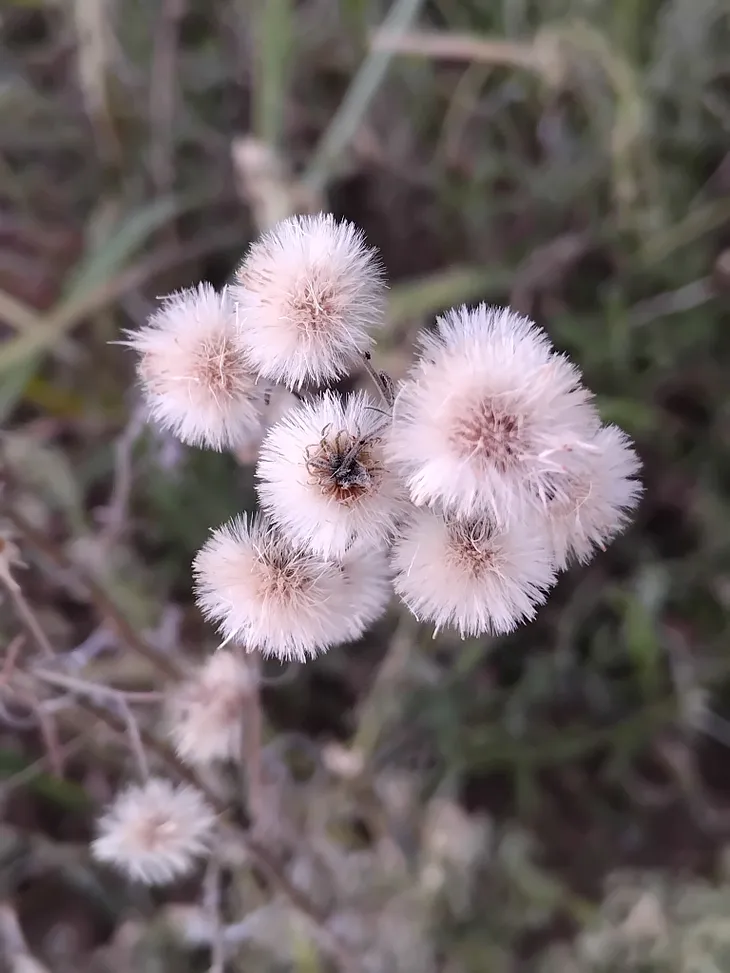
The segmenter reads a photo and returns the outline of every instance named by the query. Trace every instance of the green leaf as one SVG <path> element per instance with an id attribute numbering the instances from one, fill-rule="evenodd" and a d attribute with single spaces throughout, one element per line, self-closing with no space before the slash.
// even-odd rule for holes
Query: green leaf
<path id="1" fill-rule="evenodd" d="M 66 286 L 65 292 L 67 300 L 73 300 L 115 275 L 142 246 L 154 232 L 170 222 L 182 207 L 180 201 L 172 197 L 164 197 L 153 202 L 149 202 L 125 216 L 116 227 L 102 246 L 92 247 L 76 268 Z"/>
<path id="2" fill-rule="evenodd" d="M 294 36 L 292 0 L 256 0 L 256 70 L 254 78 L 254 130 L 256 135 L 265 145 L 274 148 L 279 144 L 284 122 L 285 105 Z"/>
<path id="3" fill-rule="evenodd" d="M 67 455 L 60 449 L 41 442 L 36 437 L 18 432 L 5 432 L 2 437 L 3 451 L 10 467 L 24 484 L 28 485 L 51 509 L 64 513 L 75 529 L 82 529 L 85 521 L 82 492 L 73 467 Z"/>
<path id="4" fill-rule="evenodd" d="M 87 793 L 77 784 L 40 771 L 29 778 L 25 786 L 38 795 L 65 809 L 77 811 L 88 807 L 90 803 Z M 0 749 L 0 780 L 10 778 L 25 771 L 31 764 L 26 757 L 16 751 L 5 749 Z"/>
<path id="5" fill-rule="evenodd" d="M 389 307 L 389 320 L 392 325 L 397 325 L 407 320 L 421 318 L 447 309 L 455 305 L 481 300 L 492 294 L 506 290 L 512 282 L 513 272 L 505 268 L 453 267 L 419 279 L 398 284 L 390 290 Z"/>
<path id="6" fill-rule="evenodd" d="M 360 127 L 373 99 L 384 79 L 394 55 L 394 51 L 371 48 L 351 83 L 332 120 L 316 148 L 303 178 L 303 183 L 314 197 L 318 197 L 324 190 L 346 147 Z M 397 35 L 406 30 L 415 19 L 421 6 L 422 0 L 395 0 L 380 28 L 391 35 Z"/>
<path id="7" fill-rule="evenodd" d="M 20 363 L 13 371 L 0 373 L 0 425 L 7 421 L 10 415 L 21 400 L 25 390 L 36 369 L 38 362 L 37 357 L 32 357 Z"/>

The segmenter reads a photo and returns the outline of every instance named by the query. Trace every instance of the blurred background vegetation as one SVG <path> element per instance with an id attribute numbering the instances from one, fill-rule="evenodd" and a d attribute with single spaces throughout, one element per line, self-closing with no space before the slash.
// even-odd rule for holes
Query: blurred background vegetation
<path id="1" fill-rule="evenodd" d="M 336 880 L 325 882 L 304 852 L 298 881 L 329 903 L 324 910 L 365 973 L 727 973 L 730 969 L 730 711 L 730 317 L 730 10 L 723 0 L 8 0 L 0 8 L 0 408 L 3 484 L 0 526 L 27 564 L 15 576 L 47 638 L 95 680 L 135 689 L 160 688 L 134 641 L 196 659 L 216 645 L 190 601 L 190 561 L 210 527 L 253 503 L 251 466 L 235 459 L 183 448 L 143 424 L 120 331 L 143 322 L 159 295 L 204 279 L 223 285 L 255 233 L 290 212 L 328 209 L 359 224 L 382 253 L 392 283 L 388 325 L 378 337 L 377 362 L 397 377 L 408 367 L 415 332 L 452 304 L 485 300 L 528 312 L 579 362 L 605 416 L 633 435 L 645 465 L 646 495 L 633 528 L 588 567 L 567 574 L 535 623 L 500 641 L 432 637 L 396 610 L 360 643 L 266 679 L 267 757 L 280 773 L 279 800 Z M 90 716 L 60 705 L 40 727 L 3 703 L 0 710 L 0 941 L 9 970 L 31 970 L 26 945 L 49 970 L 190 971 L 208 968 L 205 933 L 194 925 L 195 882 L 164 896 L 146 896 L 90 866 L 85 849 L 94 813 L 126 773 L 124 752 Z M 231 969 L 273 971 L 329 969 L 265 884 L 250 877 L 231 899 Z M 0 644 L 6 659 L 21 628 L 8 596 L 0 609 Z"/>

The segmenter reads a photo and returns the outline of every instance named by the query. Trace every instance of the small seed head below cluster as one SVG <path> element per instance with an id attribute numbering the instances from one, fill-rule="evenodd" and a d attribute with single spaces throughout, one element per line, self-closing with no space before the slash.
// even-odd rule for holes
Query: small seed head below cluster
<path id="1" fill-rule="evenodd" d="M 403 383 L 396 400 L 390 456 L 406 478 L 413 503 L 443 506 L 447 512 L 466 517 L 488 514 L 494 521 L 507 522 L 520 517 L 539 495 L 543 479 L 558 471 L 570 468 L 600 424 L 588 391 L 580 384 L 580 373 L 568 360 L 554 352 L 546 336 L 528 320 L 508 310 L 480 306 L 475 309 L 459 308 L 439 319 L 437 333 L 422 338 L 422 354 L 410 377 Z"/>
<path id="2" fill-rule="evenodd" d="M 330 392 L 290 411 L 270 432 L 263 445 L 257 470 L 259 495 L 263 506 L 285 535 L 295 542 L 327 558 L 340 558 L 354 545 L 362 550 L 384 546 L 394 531 L 405 509 L 405 494 L 400 480 L 386 464 L 384 456 L 384 441 L 390 421 L 365 393 L 350 395 L 344 401 Z"/>
<path id="3" fill-rule="evenodd" d="M 246 358 L 246 353 L 236 327 L 235 310 L 227 292 L 217 293 L 209 284 L 203 283 L 196 287 L 166 297 L 161 307 L 140 330 L 128 333 L 128 345 L 138 353 L 138 375 L 144 397 L 153 419 L 186 443 L 216 449 L 230 448 L 246 443 L 258 431 L 265 390 L 258 384 Z"/>
<path id="4" fill-rule="evenodd" d="M 269 379 L 297 388 L 307 382 L 318 383 L 338 379 L 348 372 L 372 343 L 370 332 L 383 318 L 385 288 L 383 276 L 375 251 L 366 246 L 362 233 L 352 223 L 335 221 L 331 215 L 320 214 L 316 216 L 299 216 L 284 220 L 254 243 L 236 274 L 232 292 L 238 306 L 241 337 L 257 370 Z"/>
<path id="5" fill-rule="evenodd" d="M 170 734 L 181 759 L 191 764 L 206 764 L 216 760 L 240 759 L 243 718 L 247 704 L 255 690 L 255 676 L 250 667 L 233 652 L 221 649 L 213 654 L 193 676 L 170 692 L 167 702 L 167 715 Z"/>
<path id="6" fill-rule="evenodd" d="M 177 786 L 164 779 L 154 778 L 142 785 L 132 785 L 120 793 L 98 823 L 98 836 L 92 844 L 92 852 L 97 859 L 112 865 L 133 879 L 149 885 L 166 884 L 186 875 L 192 870 L 197 859 L 208 855 L 215 825 L 215 815 L 199 791 L 187 785 Z"/>
<path id="7" fill-rule="evenodd" d="M 465 520 L 447 519 L 432 510 L 417 511 L 394 545 L 395 589 L 416 616 L 434 623 L 437 630 L 449 625 L 455 626 L 463 637 L 488 633 L 496 635 L 510 632 L 522 621 L 532 618 L 556 579 L 548 536 L 535 524 L 500 526 L 488 520 Z"/>

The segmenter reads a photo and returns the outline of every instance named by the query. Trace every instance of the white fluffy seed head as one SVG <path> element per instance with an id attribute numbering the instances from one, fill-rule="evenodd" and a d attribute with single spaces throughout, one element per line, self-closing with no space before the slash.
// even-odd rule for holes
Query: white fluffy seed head
<path id="1" fill-rule="evenodd" d="M 167 719 L 170 735 L 180 758 L 191 765 L 207 764 L 216 760 L 240 760 L 242 728 L 245 709 L 254 691 L 255 677 L 251 669 L 233 652 L 221 649 L 213 654 L 197 671 L 193 677 L 185 681 L 171 691 L 167 700 Z"/>
<path id="2" fill-rule="evenodd" d="M 421 357 L 397 395 L 389 458 L 402 469 L 414 504 L 441 505 L 447 512 L 467 517 L 484 514 L 503 524 L 521 516 L 525 508 L 542 502 L 545 482 L 556 473 L 573 467 L 600 424 L 589 393 L 581 384 L 579 370 L 564 357 L 555 353 L 547 337 L 531 321 L 509 310 L 481 305 L 474 309 L 458 307 L 439 319 L 437 332 L 421 338 Z"/>
<path id="3" fill-rule="evenodd" d="M 199 791 L 187 785 L 177 786 L 164 779 L 154 778 L 141 785 L 130 786 L 119 795 L 98 822 L 98 836 L 92 844 L 92 853 L 98 860 L 109 863 L 135 880 L 150 885 L 166 884 L 186 875 L 193 869 L 196 859 L 207 856 L 215 827 L 215 815 Z"/>
<path id="4" fill-rule="evenodd" d="M 340 558 L 354 545 L 363 550 L 385 546 L 401 518 L 407 503 L 402 482 L 387 465 L 384 456 L 384 442 L 391 422 L 365 393 L 352 394 L 344 400 L 329 392 L 292 410 L 269 432 L 263 444 L 257 469 L 259 497 L 263 506 L 285 535 L 295 543 L 327 558 Z"/>
<path id="5" fill-rule="evenodd" d="M 591 442 L 591 449 L 582 453 L 580 465 L 573 467 L 568 475 L 557 475 L 547 484 L 546 516 L 558 569 L 564 569 L 572 557 L 585 564 L 592 557 L 597 549 L 604 549 L 607 543 L 625 528 L 630 514 L 639 501 L 643 489 L 637 478 L 641 464 L 628 438 L 618 427 L 610 425 L 602 427 Z"/>
<path id="6" fill-rule="evenodd" d="M 261 375 L 294 388 L 301 387 L 305 382 L 322 383 L 341 378 L 371 345 L 370 331 L 383 320 L 385 288 L 384 277 L 375 251 L 366 246 L 362 233 L 350 222 L 337 222 L 330 214 L 314 216 L 296 216 L 281 222 L 255 242 L 237 272 L 232 294 L 238 305 L 240 330 L 251 360 Z"/>
<path id="7" fill-rule="evenodd" d="M 264 516 L 257 515 L 250 519 L 238 517 L 217 530 L 197 555 L 194 564 L 198 605 L 207 617 L 218 623 L 222 634 L 264 654 L 303 662 L 336 644 L 353 638 L 353 620 L 362 610 L 362 591 L 349 584 L 338 565 L 292 546 Z"/>
<path id="8" fill-rule="evenodd" d="M 210 284 L 203 284 L 168 296 L 143 328 L 129 333 L 127 342 L 139 355 L 137 370 L 142 392 L 153 419 L 185 443 L 220 450 L 234 447 L 249 440 L 259 427 L 264 392 L 246 358 L 246 352 L 236 325 L 236 313 L 227 290 L 217 293 Z"/>
<path id="9" fill-rule="evenodd" d="M 393 549 L 394 588 L 417 618 L 434 622 L 437 631 L 447 625 L 457 628 L 461 636 L 476 636 L 486 633 L 496 635 L 510 632 L 521 622 L 532 618 L 555 580 L 555 571 L 548 537 L 537 528 L 516 523 L 509 527 L 497 526 L 486 520 L 448 521 L 439 514 L 428 509 L 415 512 L 410 524 L 396 542 Z"/>

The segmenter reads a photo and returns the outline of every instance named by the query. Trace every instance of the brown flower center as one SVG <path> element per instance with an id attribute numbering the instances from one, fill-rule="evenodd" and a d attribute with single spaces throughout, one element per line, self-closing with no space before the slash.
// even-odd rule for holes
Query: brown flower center
<path id="1" fill-rule="evenodd" d="M 251 378 L 240 351 L 226 334 L 220 334 L 203 343 L 198 353 L 190 376 L 192 380 L 210 391 L 212 395 L 227 398 L 233 398 L 251 385 Z"/>
<path id="2" fill-rule="evenodd" d="M 523 450 L 524 432 L 522 417 L 512 412 L 496 399 L 489 397 L 474 403 L 469 403 L 456 410 L 457 417 L 453 423 L 449 437 L 450 444 L 462 458 L 486 462 L 496 467 L 499 472 L 504 472 L 513 465 Z"/>
<path id="3" fill-rule="evenodd" d="M 337 295 L 335 289 L 330 281 L 323 281 L 310 284 L 303 292 L 292 299 L 291 303 L 292 317 L 303 334 L 309 336 L 315 336 L 323 334 L 332 329 L 332 321 L 337 317 L 338 307 Z"/>
<path id="4" fill-rule="evenodd" d="M 178 830 L 177 824 L 164 812 L 159 811 L 151 814 L 146 818 L 139 821 L 137 832 L 137 838 L 140 844 L 151 852 L 157 850 L 161 844 L 175 836 Z"/>
<path id="5" fill-rule="evenodd" d="M 448 556 L 452 563 L 473 577 L 481 575 L 494 565 L 496 552 L 491 540 L 492 532 L 491 526 L 485 522 L 470 522 L 455 522 L 449 526 L 449 532 L 450 542 L 448 550 Z"/>
<path id="6" fill-rule="evenodd" d="M 259 570 L 259 596 L 262 601 L 272 599 L 281 606 L 291 604 L 299 600 L 309 592 L 313 586 L 315 580 L 310 569 L 304 564 L 293 561 L 285 555 L 280 557 L 275 552 L 272 556 L 265 558 Z"/>
<path id="7" fill-rule="evenodd" d="M 318 487 L 324 496 L 344 505 L 351 505 L 365 495 L 372 493 L 378 481 L 381 469 L 375 452 L 379 441 L 376 437 L 367 438 L 355 437 L 343 430 L 332 437 L 324 437 L 317 445 L 307 449 L 306 466 L 312 485 Z"/>

